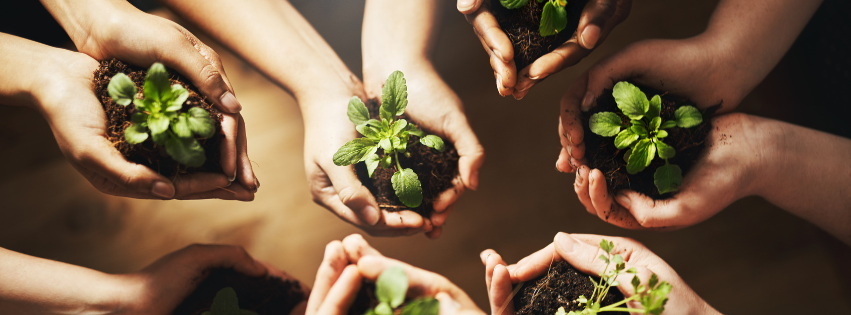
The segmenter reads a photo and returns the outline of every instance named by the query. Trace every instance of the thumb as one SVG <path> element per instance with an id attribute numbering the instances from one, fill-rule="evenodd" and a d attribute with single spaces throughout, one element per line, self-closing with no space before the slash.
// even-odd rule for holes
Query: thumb
<path id="1" fill-rule="evenodd" d="M 381 220 L 381 214 L 377 202 L 370 192 L 361 182 L 356 175 L 352 166 L 340 166 L 324 164 L 323 168 L 331 182 L 341 202 L 355 214 L 362 221 L 370 225 L 375 225 Z"/>
<path id="2" fill-rule="evenodd" d="M 444 130 L 447 139 L 454 144 L 460 157 L 458 163 L 459 173 L 464 184 L 467 188 L 474 190 L 478 189 L 479 179 L 479 171 L 485 159 L 485 153 L 483 148 L 469 124 L 465 116 L 462 112 L 458 112 L 445 118 L 450 121 L 446 122 L 447 129 Z"/>
<path id="3" fill-rule="evenodd" d="M 483 0 L 458 0 L 456 6 L 459 12 L 463 14 L 470 14 L 478 10 L 481 5 Z"/>
<path id="4" fill-rule="evenodd" d="M 96 137 L 87 141 L 76 141 L 71 143 L 89 143 L 93 144 L 71 154 L 75 163 L 84 169 L 96 173 L 110 182 L 102 185 L 93 184 L 104 193 L 123 196 L 129 194 L 131 198 L 136 195 L 149 198 L 153 196 L 169 199 L 175 196 L 175 188 L 171 181 L 147 167 L 142 165 L 129 162 L 105 139 L 100 137 Z"/>
<path id="5" fill-rule="evenodd" d="M 629 46 L 617 53 L 601 61 L 595 65 L 589 70 L 586 89 L 580 106 L 583 111 L 587 111 L 596 105 L 596 98 L 602 95 L 605 89 L 612 89 L 617 82 L 633 78 L 646 72 L 647 63 L 645 60 L 648 53 L 653 54 L 658 54 L 658 52 L 648 51 L 641 46 L 633 44 Z"/>

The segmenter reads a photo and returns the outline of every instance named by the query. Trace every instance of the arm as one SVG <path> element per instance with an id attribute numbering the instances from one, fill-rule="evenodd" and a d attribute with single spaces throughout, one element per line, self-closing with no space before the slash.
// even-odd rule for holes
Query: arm
<path id="1" fill-rule="evenodd" d="M 364 86 L 368 97 L 380 97 L 384 81 L 392 71 L 400 70 L 405 74 L 409 96 L 409 104 L 405 112 L 418 124 L 454 144 L 460 156 L 459 165 L 459 176 L 453 182 L 456 186 L 444 192 L 434 206 L 436 211 L 430 218 L 436 229 L 428 236 L 437 237 L 452 205 L 466 189 L 478 189 L 478 173 L 484 158 L 484 151 L 467 120 L 461 100 L 440 77 L 431 61 L 440 23 L 440 5 L 450 1 L 416 1 L 368 0 L 366 4 L 362 37 Z"/>

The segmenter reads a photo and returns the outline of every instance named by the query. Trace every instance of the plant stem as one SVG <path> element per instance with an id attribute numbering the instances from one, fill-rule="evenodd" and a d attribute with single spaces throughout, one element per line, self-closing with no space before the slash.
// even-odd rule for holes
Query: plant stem
<path id="1" fill-rule="evenodd" d="M 396 163 L 398 172 L 402 172 L 402 168 L 399 161 L 398 152 L 396 151 L 394 151 L 394 159 Z"/>
<path id="2" fill-rule="evenodd" d="M 629 307 L 610 308 L 604 307 L 605 308 L 600 308 L 598 312 L 620 312 L 639 313 L 643 313 L 646 311 L 642 309 L 627 308 Z"/>

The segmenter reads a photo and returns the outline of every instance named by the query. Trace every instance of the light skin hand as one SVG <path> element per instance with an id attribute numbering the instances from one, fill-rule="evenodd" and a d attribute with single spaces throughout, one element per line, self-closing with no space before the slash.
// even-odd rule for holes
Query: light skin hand
<path id="1" fill-rule="evenodd" d="M 514 313 L 513 303 L 509 300 L 513 285 L 532 280 L 545 274 L 552 263 L 556 261 L 565 261 L 584 273 L 594 275 L 604 273 L 606 264 L 598 257 L 606 253 L 596 245 L 603 239 L 614 242 L 615 246 L 612 254 L 620 254 L 624 259 L 627 269 L 635 267 L 638 271 L 636 275 L 643 284 L 648 283 L 650 276 L 655 273 L 660 281 L 667 281 L 673 286 L 665 309 L 665 314 L 720 314 L 697 295 L 677 274 L 668 264 L 640 243 L 627 238 L 580 234 L 569 234 L 561 232 L 557 234 L 550 245 L 522 259 L 518 263 L 507 266 L 495 251 L 489 250 L 482 252 L 481 257 L 485 266 L 489 297 L 493 315 L 508 315 Z M 618 289 L 627 297 L 634 295 L 634 290 L 630 282 L 632 275 L 624 274 L 619 277 Z M 627 305 L 632 308 L 640 308 L 641 304 L 631 301 Z M 508 305 L 501 314 L 497 313 L 502 305 Z"/>
<path id="2" fill-rule="evenodd" d="M 584 8 L 576 32 L 573 37 L 553 51 L 542 56 L 523 69 L 517 69 L 513 59 L 515 53 L 508 37 L 499 26 L 494 15 L 490 12 L 490 1 L 482 0 L 457 0 L 457 7 L 472 25 L 484 48 L 488 54 L 497 84 L 498 91 L 501 96 L 511 95 L 516 99 L 522 99 L 534 85 L 562 69 L 575 65 L 602 43 L 615 27 L 626 19 L 631 9 L 631 0 L 590 0 Z"/>
<path id="3" fill-rule="evenodd" d="M 125 1 L 113 0 L 90 0 L 78 1 L 58 0 L 42 0 L 44 5 L 68 33 L 79 51 L 97 60 L 106 60 L 114 58 L 142 67 L 148 67 L 154 63 L 159 62 L 183 75 L 223 113 L 222 127 L 224 134 L 221 163 L 223 171 L 231 182 L 237 180 L 250 191 L 257 190 L 259 183 L 248 160 L 242 117 L 238 114 L 242 107 L 236 98 L 217 53 L 184 28 L 171 21 L 142 12 Z M 197 197 L 209 197 L 217 194 L 206 193 Z"/>

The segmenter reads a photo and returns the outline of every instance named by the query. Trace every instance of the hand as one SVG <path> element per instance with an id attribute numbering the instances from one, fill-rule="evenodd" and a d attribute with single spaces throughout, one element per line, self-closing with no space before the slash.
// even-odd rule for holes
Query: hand
<path id="1" fill-rule="evenodd" d="M 309 300 L 307 314 L 340 315 L 348 314 L 348 310 L 355 298 L 360 287 L 361 279 L 365 279 L 375 282 L 380 274 L 386 269 L 393 266 L 401 266 L 406 272 L 409 282 L 407 294 L 408 298 L 414 298 L 426 296 L 435 297 L 440 303 L 440 314 L 444 315 L 457 314 L 484 314 L 461 289 L 440 275 L 417 268 L 396 260 L 386 258 L 373 248 L 359 234 L 354 234 L 347 237 L 342 241 L 333 241 L 327 245 L 324 259 L 317 274 L 315 284 Z"/>
<path id="2" fill-rule="evenodd" d="M 45 6 L 67 31 L 79 51 L 98 60 L 118 59 L 138 66 L 147 67 L 156 62 L 162 62 L 168 69 L 173 69 L 185 76 L 206 97 L 223 112 L 222 128 L 224 133 L 221 162 L 223 171 L 231 182 L 238 179 L 243 186 L 253 191 L 259 186 L 245 149 L 245 133 L 242 118 L 237 114 L 242 108 L 236 98 L 217 53 L 184 28 L 166 19 L 142 12 L 125 1 L 105 0 L 89 0 L 64 3 L 68 0 L 42 0 Z M 204 197 L 216 195 L 208 194 Z"/>
<path id="3" fill-rule="evenodd" d="M 434 211 L 430 218 L 425 218 L 434 228 L 430 231 L 426 231 L 429 238 L 437 238 L 441 234 L 443 226 L 456 201 L 467 188 L 477 190 L 479 170 L 484 160 L 484 150 L 469 124 L 460 99 L 439 76 L 430 64 L 424 63 L 404 70 L 408 89 L 409 101 L 406 111 L 413 121 L 429 132 L 441 137 L 454 144 L 459 155 L 458 176 L 452 180 L 454 187 L 448 189 L 442 193 L 434 203 Z M 365 71 L 365 84 L 367 96 L 371 98 L 380 98 L 383 85 L 385 80 L 391 73 L 384 71 Z"/>
<path id="4" fill-rule="evenodd" d="M 490 1 L 482 0 L 458 0 L 457 7 L 472 25 L 483 46 L 488 53 L 497 83 L 498 92 L 502 96 L 512 95 L 518 100 L 523 98 L 532 86 L 564 68 L 575 65 L 602 43 L 614 28 L 628 17 L 631 7 L 631 0 L 590 0 L 583 10 L 576 32 L 573 37 L 553 51 L 542 56 L 524 69 L 516 69 L 512 44 L 490 11 Z"/>
<path id="5" fill-rule="evenodd" d="M 480 256 L 486 268 L 486 283 L 493 315 L 514 314 L 513 302 L 509 299 L 513 285 L 523 281 L 530 281 L 546 273 L 552 261 L 564 260 L 582 272 L 589 274 L 602 274 L 607 265 L 597 257 L 604 253 L 597 245 L 604 238 L 616 244 L 613 252 L 623 256 L 627 269 L 635 267 L 638 271 L 635 276 L 644 284 L 648 283 L 650 276 L 655 273 L 660 281 L 666 281 L 672 285 L 672 290 L 668 295 L 669 299 L 665 307 L 665 314 L 720 314 L 699 297 L 677 274 L 668 264 L 640 243 L 626 238 L 579 234 L 569 234 L 561 232 L 556 235 L 552 244 L 522 259 L 518 263 L 508 266 L 496 252 L 490 249 L 483 251 Z M 619 281 L 618 289 L 627 297 L 634 295 L 634 290 L 627 278 Z M 641 304 L 631 301 L 626 304 L 632 308 L 640 308 Z M 497 313 L 504 304 L 505 308 L 501 314 Z M 620 277 L 627 277 L 626 273 Z"/>

